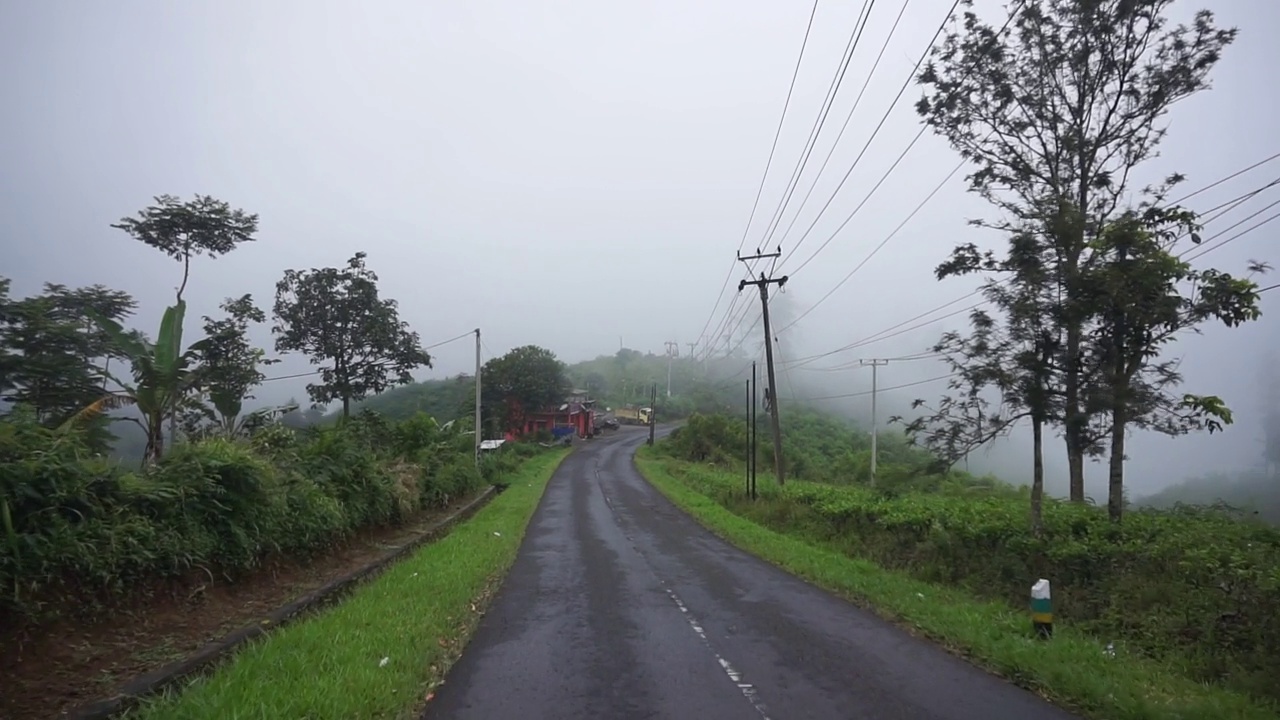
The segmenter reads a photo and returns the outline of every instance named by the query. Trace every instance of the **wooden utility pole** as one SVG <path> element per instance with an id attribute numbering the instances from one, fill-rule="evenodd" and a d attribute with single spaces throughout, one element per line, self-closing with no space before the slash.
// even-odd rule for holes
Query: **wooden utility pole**
<path id="1" fill-rule="evenodd" d="M 748 285 L 758 286 L 762 305 L 762 317 L 765 340 L 767 371 L 767 389 L 774 447 L 775 471 L 779 485 L 784 484 L 784 466 L 778 405 L 778 394 L 774 365 L 772 334 L 770 323 L 768 285 L 777 284 L 781 289 L 788 280 L 788 275 L 777 278 L 770 278 L 762 272 L 759 279 L 749 281 L 744 279 L 739 284 L 739 293 Z M 781 255 L 780 250 L 773 253 L 758 254 L 751 256 L 738 256 L 739 260 L 744 262 L 752 260 L 776 258 Z"/>
<path id="2" fill-rule="evenodd" d="M 872 426 L 871 441 L 870 475 L 871 485 L 875 486 L 877 466 L 877 438 L 878 434 L 877 423 L 877 367 L 883 365 L 888 365 L 889 359 L 859 360 L 860 365 L 868 365 L 872 367 L 871 415 L 871 422 Z"/>
<path id="3" fill-rule="evenodd" d="M 475 460 L 478 467 L 480 460 L 482 436 L 481 401 L 482 392 L 481 385 L 481 373 L 482 369 L 481 356 L 481 337 L 480 330 L 478 327 L 475 331 L 475 405 L 474 409 L 475 437 Z"/>

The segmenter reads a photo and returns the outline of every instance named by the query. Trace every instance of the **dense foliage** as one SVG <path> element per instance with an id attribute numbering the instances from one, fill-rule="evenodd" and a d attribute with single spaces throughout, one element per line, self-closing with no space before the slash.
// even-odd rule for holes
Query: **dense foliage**
<path id="1" fill-rule="evenodd" d="M 1258 318 L 1258 286 L 1250 279 L 1188 264 L 1178 243 L 1200 243 L 1197 215 L 1170 201 L 1171 190 L 1184 178 L 1175 174 L 1135 196 L 1132 180 L 1145 162 L 1156 157 L 1165 132 L 1162 121 L 1173 105 L 1209 87 L 1209 74 L 1237 33 L 1216 26 L 1211 11 L 1201 10 L 1188 25 L 1170 25 L 1171 0 L 1029 0 L 1007 8 L 1008 19 L 997 29 L 966 7 L 936 46 L 918 81 L 926 88 L 916 110 L 970 164 L 969 188 L 997 209 L 997 219 L 974 222 L 997 232 L 1007 245 L 1002 253 L 963 243 L 935 270 L 938 278 L 979 273 L 988 277 L 981 290 L 994 311 L 975 310 L 971 337 L 950 333 L 934 348 L 952 367 L 951 391 L 909 428 L 945 460 L 954 461 L 1024 420 L 1031 424 L 1033 439 L 1031 523 L 1039 529 L 1045 429 L 1059 429 L 1065 441 L 1072 501 L 1084 502 L 1084 458 L 1105 453 L 1109 458 L 1109 515 L 1117 523 L 1123 514 L 1125 441 L 1128 429 L 1141 428 L 1173 435 L 1230 424 L 1231 414 L 1218 397 L 1184 394 L 1177 362 L 1163 356 L 1179 334 L 1211 321 L 1233 326 Z M 1250 273 L 1268 269 L 1253 262 Z"/>
<path id="2" fill-rule="evenodd" d="M 47 617 L 86 602 L 85 608 L 110 604 L 158 588 L 158 581 L 208 575 L 230 577 L 255 567 L 276 552 L 297 555 L 323 551 L 357 529 L 400 523 L 421 510 L 439 508 L 477 489 L 484 479 L 474 463 L 472 437 L 441 429 L 433 419 L 422 414 L 398 423 L 365 412 L 345 424 L 320 426 L 297 432 L 275 424 L 258 432 L 250 441 L 217 437 L 178 446 L 157 463 L 134 472 L 92 453 L 81 431 L 45 429 L 26 411 L 0 417 L 0 512 L 5 539 L 0 545 L 0 616 L 6 621 Z M 509 468 L 515 457 L 538 449 L 519 446 L 485 457 L 482 470 L 492 481 Z"/>
<path id="3" fill-rule="evenodd" d="M 870 487 L 861 474 L 846 475 L 837 459 L 851 438 L 833 421 L 805 421 L 809 437 L 788 449 L 791 466 L 809 467 L 808 478 L 783 487 L 760 482 L 761 500 L 749 502 L 742 488 L 742 423 L 725 418 L 697 418 L 657 447 L 674 475 L 736 512 L 781 532 L 795 534 L 930 581 L 962 586 L 977 595 L 1025 609 L 1029 587 L 1041 576 L 1053 580 L 1055 614 L 1059 620 L 1144 653 L 1173 660 L 1201 680 L 1219 682 L 1263 697 L 1280 698 L 1275 681 L 1280 665 L 1280 530 L 1212 508 L 1132 511 L 1123 525 L 1112 524 L 1103 508 L 1046 499 L 1043 510 L 1043 532 L 1037 537 L 1026 523 L 1026 491 L 957 472 L 928 475 L 911 449 L 898 459 L 883 463 L 884 475 L 899 480 Z"/>
<path id="4" fill-rule="evenodd" d="M 277 284 L 274 307 L 276 350 L 280 352 L 303 352 L 315 364 L 320 366 L 320 381 L 307 384 L 307 392 L 318 405 L 341 400 L 343 416 L 349 415 L 351 403 L 395 385 L 412 382 L 410 371 L 421 366 L 431 367 L 431 357 L 421 346 L 418 335 L 400 320 L 396 301 L 380 297 L 375 273 L 365 265 L 365 253 L 357 252 L 343 268 L 321 268 L 302 271 L 289 269 Z"/>

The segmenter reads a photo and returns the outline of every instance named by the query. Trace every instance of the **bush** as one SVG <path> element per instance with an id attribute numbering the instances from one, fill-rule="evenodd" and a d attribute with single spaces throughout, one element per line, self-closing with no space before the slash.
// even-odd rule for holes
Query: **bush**
<path id="1" fill-rule="evenodd" d="M 538 448 L 516 444 L 482 472 L 474 466 L 472 437 L 443 429 L 424 414 L 394 424 L 368 411 L 344 423 L 293 431 L 278 425 L 266 428 L 247 441 L 213 438 L 173 448 L 158 465 L 131 472 L 93 453 L 81 432 L 48 430 L 18 412 L 0 420 L 0 612 L 0 622 L 41 621 L 87 601 L 90 610 L 143 593 L 158 582 L 183 577 L 195 569 L 232 578 L 277 553 L 300 555 L 324 551 L 356 529 L 403 522 L 420 510 L 444 507 L 505 473 Z"/>
<path id="2" fill-rule="evenodd" d="M 1037 539 L 1029 531 L 1028 500 L 1023 489 L 1011 489 L 989 478 L 975 478 L 964 473 L 913 479 L 905 470 L 892 488 L 791 481 L 783 487 L 761 481 L 759 502 L 746 501 L 738 475 L 707 467 L 669 463 L 673 475 L 737 513 L 780 532 L 791 533 L 928 581 L 961 586 L 978 596 L 1025 609 L 1031 585 L 1040 577 L 1052 579 L 1056 618 L 1098 636 L 1154 657 L 1175 660 L 1200 681 L 1215 681 L 1261 697 L 1280 698 L 1274 678 L 1280 677 L 1280 530 L 1210 509 L 1132 510 L 1119 527 L 1109 521 L 1104 509 L 1047 499 L 1044 508 L 1045 535 Z M 657 450 L 680 458 L 684 441 Z"/>

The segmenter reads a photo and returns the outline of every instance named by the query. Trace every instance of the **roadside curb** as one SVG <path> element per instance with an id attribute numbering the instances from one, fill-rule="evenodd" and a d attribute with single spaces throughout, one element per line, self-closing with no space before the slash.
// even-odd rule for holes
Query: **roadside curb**
<path id="1" fill-rule="evenodd" d="M 354 585 L 374 575 L 421 546 L 444 535 L 456 524 L 467 519 L 489 502 L 505 488 L 499 485 L 491 485 L 464 507 L 428 526 L 408 542 L 370 564 L 336 579 L 269 613 L 258 623 L 242 627 L 206 644 L 187 657 L 132 679 L 114 696 L 76 707 L 60 716 L 74 720 L 106 720 L 136 705 L 140 700 L 206 668 L 246 643 L 302 616 L 307 612 L 335 599 Z"/>

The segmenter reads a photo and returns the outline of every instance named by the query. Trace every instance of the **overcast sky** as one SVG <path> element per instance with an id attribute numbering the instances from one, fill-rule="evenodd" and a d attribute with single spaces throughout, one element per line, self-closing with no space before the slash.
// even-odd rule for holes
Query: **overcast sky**
<path id="1" fill-rule="evenodd" d="M 636 3 L 573 0 L 337 1 L 4 0 L 0 5 L 0 158 L 1 275 L 13 277 L 16 296 L 38 291 L 41 282 L 101 283 L 128 291 L 143 304 L 136 324 L 152 332 L 181 275 L 179 265 L 108 226 L 162 194 L 209 193 L 261 216 L 260 240 L 216 261 L 197 260 L 187 294 L 194 317 L 213 312 L 221 298 L 250 292 L 266 307 L 283 269 L 339 265 L 359 250 L 426 344 L 482 327 L 488 356 L 525 343 L 543 344 L 570 362 L 627 347 L 662 352 L 664 341 L 693 342 L 701 334 L 746 227 L 811 7 L 803 0 L 670 0 Z M 946 0 L 912 0 L 830 163 L 789 234 L 787 230 L 902 4 L 878 2 L 798 192 L 770 244 L 784 246 L 779 272 L 792 274 L 783 308 L 794 319 L 830 290 L 955 167 L 957 156 L 928 132 L 815 261 L 797 269 L 859 205 L 920 128 L 911 108 L 920 91 L 910 87 L 825 213 L 817 213 L 858 155 L 948 8 Z M 1214 89 L 1177 105 L 1162 155 L 1142 181 L 1179 169 L 1194 189 L 1280 151 L 1275 128 L 1280 6 L 1270 0 L 1214 0 L 1219 21 L 1242 29 L 1214 74 Z M 957 176 L 851 280 L 779 338 L 783 355 L 796 358 L 844 346 L 962 296 L 973 286 L 932 280 L 932 269 L 959 240 L 986 241 L 963 222 L 987 211 Z M 1269 317 L 1247 329 L 1210 332 L 1179 345 L 1190 391 L 1221 394 L 1239 413 L 1241 423 L 1223 436 L 1173 442 L 1139 437 L 1129 466 L 1135 494 L 1210 468 L 1250 465 L 1257 454 L 1255 384 L 1263 346 L 1274 346 L 1279 320 Z M 862 2 L 821 2 L 787 118 L 746 249 L 759 245 L 816 116 Z M 962 318 L 953 318 L 791 371 L 781 388 L 811 397 L 865 389 L 868 371 L 814 372 L 862 357 L 917 353 Z M 1236 271 L 1250 258 L 1276 260 L 1277 222 L 1200 260 Z M 1280 176 L 1277 162 L 1196 198 L 1201 210 Z M 432 377 L 471 369 L 473 348 L 465 340 L 439 349 Z M 943 370 L 927 361 L 882 367 L 881 387 L 935 377 Z M 937 395 L 937 383 L 884 394 L 885 406 Z M 302 381 L 281 381 L 262 395 L 303 397 Z M 1227 225 L 1280 197 L 1274 189 L 1217 226 Z M 305 359 L 288 358 L 275 373 L 305 371 Z M 862 413 L 867 398 L 827 402 Z M 1016 442 L 999 451 L 1021 461 L 1026 450 Z M 1205 3 L 1179 5 L 1184 17 Z"/>

